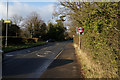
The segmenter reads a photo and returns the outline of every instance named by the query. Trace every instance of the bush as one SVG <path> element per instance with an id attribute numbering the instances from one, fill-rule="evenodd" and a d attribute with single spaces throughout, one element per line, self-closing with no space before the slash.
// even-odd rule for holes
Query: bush
<path id="1" fill-rule="evenodd" d="M 38 42 L 38 38 L 24 38 L 23 41 L 25 43 L 34 43 Z"/>

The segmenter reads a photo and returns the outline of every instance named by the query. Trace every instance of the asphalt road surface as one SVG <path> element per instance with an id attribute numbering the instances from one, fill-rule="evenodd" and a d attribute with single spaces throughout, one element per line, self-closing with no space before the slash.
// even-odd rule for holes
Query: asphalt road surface
<path id="1" fill-rule="evenodd" d="M 58 80 L 58 78 L 62 80 L 63 78 L 63 80 L 67 78 L 67 80 L 71 79 L 74 80 L 81 80 L 82 79 L 83 80 L 83 77 L 79 66 L 77 62 L 76 57 L 75 50 L 72 43 L 68 43 L 65 47 L 63 51 L 61 53 L 57 58 L 57 59 L 54 60 L 47 69 L 41 76 L 40 78 L 46 78 L 44 79 L 48 78 L 49 79 L 54 78 L 56 80 L 56 77 Z"/>
<path id="2" fill-rule="evenodd" d="M 3 55 L 2 73 L 2 77 L 5 78 L 40 78 L 40 77 L 43 73 L 44 72 L 45 72 L 47 68 L 53 61 L 53 60 L 57 58 L 58 56 L 63 50 L 66 44 L 67 44 L 71 41 L 67 41 L 65 42 L 55 42 L 49 43 L 45 45 L 32 48 L 16 51 L 7 53 Z"/>

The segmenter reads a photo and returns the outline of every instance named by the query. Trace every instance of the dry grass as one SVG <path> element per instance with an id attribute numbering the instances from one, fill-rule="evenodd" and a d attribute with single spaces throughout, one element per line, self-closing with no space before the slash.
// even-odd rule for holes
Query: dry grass
<path id="1" fill-rule="evenodd" d="M 84 77 L 87 78 L 115 78 L 120 76 L 116 75 L 116 73 L 113 74 L 116 76 L 111 76 L 109 73 L 111 72 L 109 71 L 106 72 L 102 67 L 102 65 L 100 65 L 99 61 L 97 64 L 92 58 L 92 56 L 88 55 L 88 54 L 83 52 L 82 50 L 78 50 L 78 45 L 76 44 L 74 44 L 74 46 L 76 50 L 75 49 L 76 53 L 77 57 L 78 55 L 78 59 L 80 63 L 83 73 Z M 105 73 L 109 72 L 108 73 L 108 74 Z"/>

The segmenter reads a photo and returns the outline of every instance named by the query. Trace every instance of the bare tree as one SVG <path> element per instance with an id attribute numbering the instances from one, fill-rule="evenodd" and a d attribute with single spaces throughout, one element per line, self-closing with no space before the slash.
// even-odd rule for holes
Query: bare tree
<path id="1" fill-rule="evenodd" d="M 25 27 L 27 28 L 30 33 L 30 34 L 32 38 L 35 37 L 39 37 L 40 36 L 40 32 L 41 26 L 44 22 L 41 18 L 39 14 L 35 12 L 31 12 L 33 13 L 30 13 L 29 17 L 28 15 L 24 22 Z"/>
<path id="2" fill-rule="evenodd" d="M 23 17 L 16 14 L 11 17 L 12 22 L 18 26 L 20 26 L 21 22 L 23 19 Z"/>

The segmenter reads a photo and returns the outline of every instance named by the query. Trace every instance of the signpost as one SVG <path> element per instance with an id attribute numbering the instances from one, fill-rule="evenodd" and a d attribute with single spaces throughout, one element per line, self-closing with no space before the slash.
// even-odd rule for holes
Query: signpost
<path id="1" fill-rule="evenodd" d="M 79 33 L 79 49 L 78 47 L 79 51 L 81 46 L 80 45 L 81 45 L 80 42 L 80 35 L 83 33 L 84 29 L 83 27 L 77 27 L 76 29 L 77 35 Z"/>
<path id="2" fill-rule="evenodd" d="M 4 23 L 11 23 L 11 21 L 9 20 L 5 20 Z"/>
<path id="3" fill-rule="evenodd" d="M 8 32 L 7 34 L 8 28 L 8 23 L 12 22 L 8 20 L 8 0 L 7 1 L 7 20 L 5 21 L 6 23 L 6 38 L 5 43 L 5 47 L 7 47 L 7 36 Z"/>

